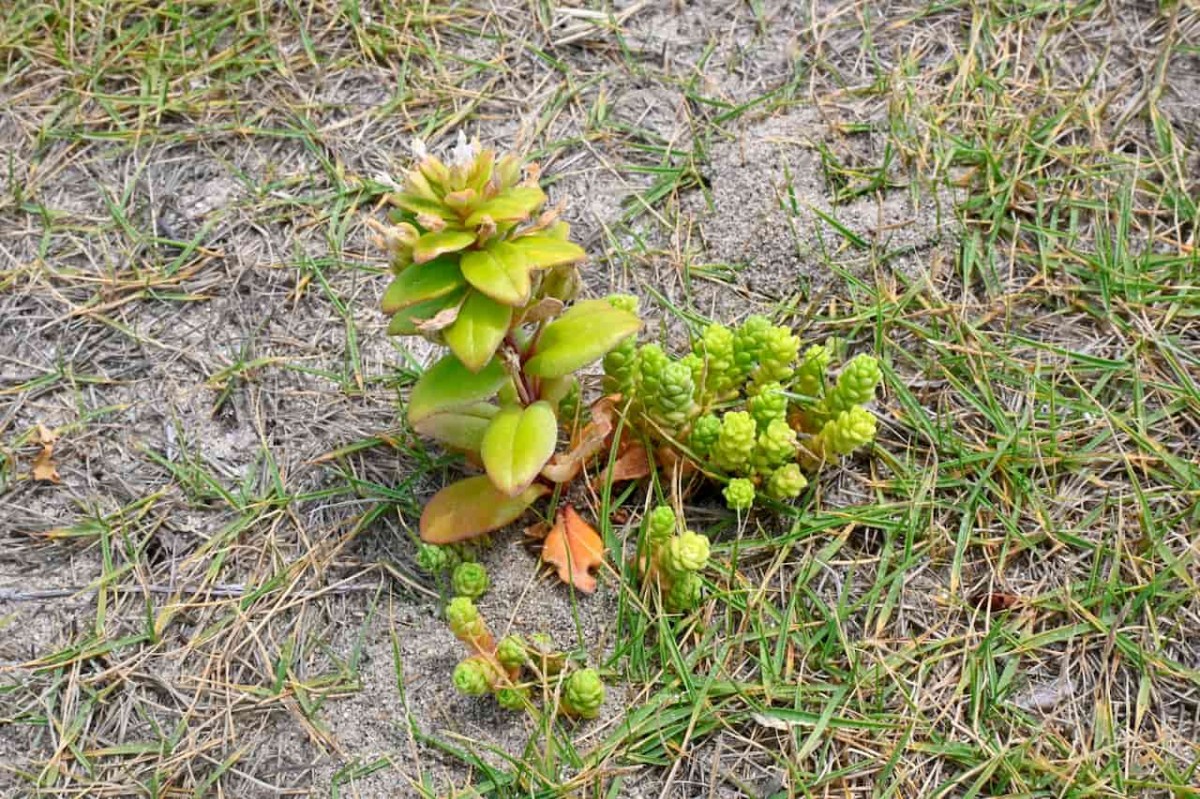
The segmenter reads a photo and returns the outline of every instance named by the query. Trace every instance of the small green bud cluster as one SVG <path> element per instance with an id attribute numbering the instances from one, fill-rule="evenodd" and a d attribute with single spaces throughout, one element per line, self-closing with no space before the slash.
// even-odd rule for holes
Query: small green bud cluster
<path id="1" fill-rule="evenodd" d="M 462 596 L 453 598 L 447 607 L 447 618 L 453 633 L 471 647 L 473 654 L 457 664 L 452 675 L 452 685 L 461 693 L 470 697 L 492 694 L 499 705 L 506 709 L 517 711 L 532 707 L 533 695 L 531 686 L 540 680 L 543 684 L 562 673 L 566 665 L 566 657 L 555 650 L 547 635 L 536 634 L 527 639 L 517 634 L 507 635 L 494 644 L 480 613 L 469 597 Z M 567 715 L 588 719 L 596 717 L 604 700 L 605 688 L 598 674 L 592 669 L 584 668 L 570 672 L 564 681 L 560 710 Z"/>
<path id="2" fill-rule="evenodd" d="M 822 404 L 821 410 L 832 416 L 836 415 L 868 402 L 874 397 L 875 389 L 881 379 L 881 372 L 877 359 L 867 354 L 860 354 L 850 361 L 844 368 L 838 378 L 836 384 L 826 395 Z"/>
<path id="3" fill-rule="evenodd" d="M 822 454 L 831 452 L 840 455 L 845 455 L 873 440 L 876 432 L 876 419 L 871 412 L 860 406 L 851 406 L 848 410 L 842 411 L 834 418 L 826 422 L 819 433 L 814 438 L 814 448 Z"/>
<path id="4" fill-rule="evenodd" d="M 463 595 L 452 599 L 446 609 L 446 618 L 452 632 L 457 638 L 465 643 L 472 644 L 479 641 L 490 640 L 491 636 L 486 624 L 471 598 Z"/>
<path id="5" fill-rule="evenodd" d="M 567 678 L 562 690 L 561 709 L 569 715 L 585 719 L 592 719 L 598 716 L 606 695 L 606 688 L 598 672 L 590 668 L 585 668 L 572 672 Z"/>
<path id="6" fill-rule="evenodd" d="M 648 514 L 646 522 L 646 537 L 650 547 L 654 550 L 666 545 L 675 534 L 677 523 L 676 515 L 670 506 L 661 505 L 656 507 Z"/>
<path id="7" fill-rule="evenodd" d="M 483 549 L 491 545 L 491 536 L 484 536 L 470 541 L 447 545 L 436 545 L 419 542 L 415 558 L 417 566 L 423 571 L 432 575 L 438 575 L 448 572 L 452 572 L 462 564 L 477 561 Z"/>
<path id="8" fill-rule="evenodd" d="M 679 446 L 703 471 L 728 481 L 723 493 L 730 509 L 747 510 L 759 494 L 781 501 L 796 499 L 808 484 L 800 468 L 816 469 L 825 460 L 847 454 L 874 437 L 874 418 L 864 406 L 872 400 L 882 373 L 875 357 L 862 354 L 845 364 L 835 382 L 826 379 L 834 355 L 830 344 L 813 344 L 802 351 L 800 339 L 787 327 L 773 325 L 765 316 L 753 315 L 734 330 L 719 324 L 708 324 L 694 340 L 691 353 L 674 360 L 655 342 L 633 349 L 629 339 L 605 361 L 606 381 L 624 394 L 632 392 L 635 425 L 646 435 L 670 446 Z"/>
<path id="9" fill-rule="evenodd" d="M 490 588 L 490 580 L 486 569 L 482 564 L 474 562 L 462 562 L 454 569 L 451 579 L 451 585 L 456 595 L 473 599 L 478 599 Z"/>
<path id="10" fill-rule="evenodd" d="M 633 394 L 647 417 L 656 424 L 672 432 L 684 426 L 694 414 L 697 406 L 695 401 L 696 385 L 692 367 L 684 361 L 673 361 L 658 344 L 648 344 L 640 348 L 635 361 Z"/>
<path id="11" fill-rule="evenodd" d="M 430 574 L 440 574 L 450 569 L 458 557 L 456 552 L 450 547 L 422 543 L 418 544 L 416 560 L 417 565 L 424 571 Z"/>
<path id="12" fill-rule="evenodd" d="M 722 492 L 728 506 L 731 510 L 740 511 L 748 510 L 752 506 L 756 494 L 754 484 L 749 478 L 732 478 Z"/>
<path id="13" fill-rule="evenodd" d="M 657 578 L 668 609 L 675 612 L 691 610 L 698 606 L 701 598 L 702 582 L 697 574 L 707 566 L 710 555 L 710 541 L 705 535 L 691 531 L 676 533 L 678 520 L 673 510 L 665 505 L 656 507 L 646 516 L 645 541 L 649 550 L 643 573 Z"/>

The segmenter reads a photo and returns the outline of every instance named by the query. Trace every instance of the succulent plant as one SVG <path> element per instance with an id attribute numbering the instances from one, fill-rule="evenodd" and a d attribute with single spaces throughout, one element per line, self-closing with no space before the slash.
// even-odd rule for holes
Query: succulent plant
<path id="1" fill-rule="evenodd" d="M 705 459 L 710 457 L 719 437 L 722 424 L 721 419 L 712 414 L 707 414 L 697 419 L 693 425 L 688 443 L 695 455 Z"/>
<path id="2" fill-rule="evenodd" d="M 846 455 L 874 439 L 876 431 L 876 420 L 873 414 L 860 406 L 852 406 L 824 424 L 820 432 L 814 439 L 814 449 L 820 454 L 831 454 Z"/>
<path id="3" fill-rule="evenodd" d="M 453 672 L 452 681 L 456 689 L 463 694 L 471 696 L 478 696 L 491 692 L 498 679 L 498 675 L 494 666 L 486 657 L 476 656 L 464 660 L 458 663 Z"/>
<path id="4" fill-rule="evenodd" d="M 796 498 L 808 484 L 808 482 L 797 463 L 789 463 L 777 469 L 770 474 L 766 485 L 768 497 L 778 500 L 790 500 Z"/>
<path id="5" fill-rule="evenodd" d="M 677 522 L 676 515 L 670 506 L 663 505 L 655 507 L 647 516 L 647 538 L 652 547 L 663 546 L 675 533 Z"/>
<path id="6" fill-rule="evenodd" d="M 573 672 L 569 675 L 563 688 L 562 699 L 562 708 L 567 714 L 590 720 L 598 716 L 606 694 L 605 685 L 597 672 L 589 667 Z"/>
<path id="7" fill-rule="evenodd" d="M 508 710 L 518 711 L 527 708 L 531 703 L 529 687 L 521 686 L 508 686 L 496 690 L 495 697 L 498 704 L 502 707 Z"/>
<path id="8" fill-rule="evenodd" d="M 524 665 L 528 659 L 526 643 L 519 635 L 511 634 L 501 639 L 497 645 L 496 654 L 497 659 L 506 669 L 513 670 L 518 669 Z"/>
<path id="9" fill-rule="evenodd" d="M 668 610 L 674 612 L 685 612 L 693 610 L 700 605 L 702 597 L 702 581 L 696 572 L 684 572 L 672 580 L 664 598 L 664 602 Z"/>
<path id="10" fill-rule="evenodd" d="M 754 484 L 749 478 L 733 478 L 723 490 L 727 505 L 731 510 L 740 511 L 748 510 L 753 504 L 756 493 Z"/>
<path id="11" fill-rule="evenodd" d="M 841 372 L 834 387 L 828 392 L 821 407 L 822 411 L 831 415 L 836 415 L 868 402 L 874 397 L 875 391 L 881 377 L 881 372 L 877 359 L 867 354 L 860 354 L 850 361 Z"/>
<path id="12" fill-rule="evenodd" d="M 756 424 L 747 411 L 731 411 L 724 414 L 721 419 L 721 428 L 711 454 L 712 461 L 719 468 L 727 472 L 738 473 L 748 468 L 751 464 L 756 442 Z"/>
<path id="13" fill-rule="evenodd" d="M 559 415 L 579 399 L 575 371 L 623 347 L 609 362 L 617 373 L 631 364 L 636 342 L 631 340 L 641 326 L 633 297 L 573 302 L 579 283 L 575 266 L 586 257 L 555 210 L 543 210 L 548 197 L 538 185 L 539 169 L 510 154 L 501 156 L 461 137 L 448 163 L 417 146 L 415 165 L 405 174 L 402 190 L 390 199 L 395 207 L 390 226 L 376 225 L 378 245 L 386 252 L 394 276 L 381 301 L 391 335 L 427 337 L 451 350 L 421 375 L 408 400 L 407 417 L 414 430 L 481 460 L 487 474 L 448 485 L 426 505 L 421 521 L 421 539 L 430 544 L 449 544 L 483 534 L 514 521 L 529 505 L 550 491 L 552 480 L 542 471 L 557 449 Z M 431 551 L 421 556 L 433 572 L 446 568 Z"/>
<path id="14" fill-rule="evenodd" d="M 477 599 L 485 593 L 490 586 L 490 580 L 486 569 L 482 564 L 473 562 L 465 562 L 460 564 L 454 569 L 451 579 L 451 585 L 456 595 L 473 599 Z"/>
<path id="15" fill-rule="evenodd" d="M 874 417 L 864 406 L 872 400 L 882 372 L 875 357 L 862 353 L 847 363 L 831 386 L 826 377 L 834 355 L 830 344 L 814 344 L 801 351 L 801 340 L 788 328 L 771 324 L 766 317 L 754 315 L 734 330 L 720 324 L 708 324 L 694 340 L 690 352 L 675 360 L 658 344 L 645 344 L 634 352 L 624 348 L 619 371 L 609 378 L 628 382 L 628 363 L 633 363 L 631 424 L 660 449 L 676 449 L 704 473 L 727 484 L 723 491 L 728 506 L 735 510 L 749 510 L 758 494 L 784 501 L 799 496 L 807 482 L 803 470 L 815 471 L 832 459 L 867 443 L 874 436 Z"/>
<path id="16" fill-rule="evenodd" d="M 418 566 L 424 571 L 430 574 L 439 574 L 451 568 L 452 554 L 448 548 L 440 546 L 421 543 L 418 546 L 416 560 Z"/>
<path id="17" fill-rule="evenodd" d="M 681 535 L 673 537 L 662 551 L 660 561 L 668 575 L 674 580 L 686 572 L 695 572 L 704 568 L 708 562 L 710 547 L 708 537 L 690 530 Z"/>

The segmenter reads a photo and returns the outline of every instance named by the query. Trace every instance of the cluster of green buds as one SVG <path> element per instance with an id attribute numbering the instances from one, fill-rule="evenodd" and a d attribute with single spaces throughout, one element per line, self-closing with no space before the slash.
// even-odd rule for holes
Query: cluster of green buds
<path id="1" fill-rule="evenodd" d="M 440 545 L 418 542 L 415 557 L 416 564 L 422 571 L 435 576 L 454 572 L 461 564 L 477 562 L 482 551 L 492 543 L 491 537 L 486 535 L 475 539 L 447 545 Z"/>
<path id="2" fill-rule="evenodd" d="M 489 532 L 511 523 L 550 489 L 554 473 L 543 473 L 558 444 L 559 419 L 575 415 L 579 397 L 575 372 L 602 357 L 642 326 L 635 313 L 601 300 L 574 301 L 579 285 L 577 264 L 585 258 L 584 249 L 570 241 L 569 225 L 559 219 L 560 209 L 547 209 L 537 167 L 511 154 L 501 156 L 461 137 L 447 162 L 427 152 L 423 144 L 414 145 L 415 165 L 404 177 L 401 190 L 390 198 L 394 206 L 389 225 L 375 224 L 377 244 L 387 253 L 393 277 L 382 298 L 383 311 L 390 316 L 389 335 L 424 337 L 447 347 L 450 351 L 421 375 L 408 399 L 407 416 L 412 429 L 472 456 L 487 472 L 447 486 L 427 504 L 421 520 L 421 538 L 430 543 L 449 543 Z"/>
<path id="3" fill-rule="evenodd" d="M 800 339 L 787 327 L 772 325 L 764 316 L 751 316 L 735 329 L 711 323 L 695 338 L 691 352 L 674 360 L 656 343 L 637 346 L 635 335 L 622 340 L 604 360 L 606 389 L 627 398 L 637 427 L 661 443 L 679 449 L 703 471 L 727 483 L 723 493 L 730 508 L 741 511 L 750 508 L 759 494 L 782 502 L 798 497 L 808 483 L 805 474 L 874 440 L 875 416 L 864 406 L 872 400 L 881 377 L 878 362 L 870 355 L 859 355 L 847 363 L 833 381 L 828 376 L 834 352 L 828 344 L 812 345 L 802 351 Z M 610 304 L 628 307 L 630 298 L 610 297 Z"/>
<path id="4" fill-rule="evenodd" d="M 646 517 L 643 544 L 642 573 L 645 578 L 656 580 L 660 587 L 666 608 L 672 612 L 687 612 L 699 606 L 702 596 L 702 581 L 699 574 L 708 564 L 710 552 L 710 541 L 705 535 L 687 530 L 679 532 L 679 521 L 675 513 L 668 505 L 656 506 Z"/>
<path id="5" fill-rule="evenodd" d="M 500 706 L 510 710 L 525 710 L 533 707 L 533 686 L 562 687 L 558 710 L 566 715 L 588 719 L 598 716 L 606 694 L 604 684 L 595 669 L 574 667 L 561 652 L 556 651 L 548 636 L 539 634 L 528 638 L 515 634 L 507 635 L 496 642 L 473 601 L 466 597 L 455 597 L 447 607 L 446 616 L 452 633 L 470 649 L 471 655 L 458 663 L 453 672 L 452 683 L 459 692 L 471 696 L 492 695 Z"/>

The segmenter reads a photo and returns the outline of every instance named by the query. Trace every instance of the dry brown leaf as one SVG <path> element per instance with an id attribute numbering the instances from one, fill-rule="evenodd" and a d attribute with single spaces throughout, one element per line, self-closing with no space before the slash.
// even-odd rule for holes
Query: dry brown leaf
<path id="1" fill-rule="evenodd" d="M 558 512 L 555 524 L 546 537 L 542 552 L 543 561 L 557 567 L 559 578 L 565 583 L 572 584 L 579 590 L 589 594 L 595 591 L 597 583 L 590 570 L 601 565 L 604 559 L 604 546 L 599 534 L 568 504 Z"/>
<path id="2" fill-rule="evenodd" d="M 649 476 L 651 472 L 651 466 L 648 454 L 644 446 L 635 442 L 625 449 L 612 464 L 611 473 L 608 469 L 598 479 L 601 486 L 611 477 L 612 482 L 618 482 L 639 479 Z"/>
<path id="3" fill-rule="evenodd" d="M 55 463 L 52 458 L 54 445 L 56 438 L 55 434 L 39 422 L 37 428 L 39 441 L 42 445 L 42 449 L 35 458 L 32 465 L 32 475 L 34 480 L 43 482 L 60 483 L 60 477 Z"/>
<path id="4" fill-rule="evenodd" d="M 580 434 L 578 441 L 574 442 L 570 452 L 553 456 L 541 472 L 544 477 L 556 483 L 568 482 L 578 475 L 586 461 L 593 457 L 606 447 L 614 426 L 613 421 L 616 403 L 620 401 L 620 395 L 612 395 L 596 400 L 591 409 L 593 421 L 584 427 Z"/>
<path id="5" fill-rule="evenodd" d="M 1021 603 L 1020 597 L 1011 593 L 999 591 L 982 591 L 971 596 L 968 600 L 972 606 L 979 610 L 985 610 L 991 612 L 999 612 L 1009 610 Z"/>

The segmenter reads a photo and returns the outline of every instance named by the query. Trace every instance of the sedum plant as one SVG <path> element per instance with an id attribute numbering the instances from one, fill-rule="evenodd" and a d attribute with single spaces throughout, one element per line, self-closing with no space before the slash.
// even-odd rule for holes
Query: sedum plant
<path id="1" fill-rule="evenodd" d="M 394 276 L 381 301 L 393 336 L 424 336 L 450 351 L 423 373 L 413 388 L 406 412 L 412 428 L 466 454 L 486 472 L 447 486 L 427 504 L 421 520 L 421 536 L 427 543 L 448 544 L 495 530 L 515 520 L 529 505 L 548 492 L 552 476 L 543 472 L 558 447 L 560 416 L 573 415 L 579 398 L 575 371 L 601 358 L 641 327 L 635 312 L 601 300 L 574 301 L 579 283 L 576 267 L 586 253 L 569 239 L 569 228 L 556 210 L 544 210 L 547 197 L 540 187 L 538 166 L 467 143 L 462 136 L 447 163 L 415 145 L 416 164 L 404 177 L 402 190 L 390 199 L 395 206 L 390 225 L 376 225 L 378 243 L 387 253 Z"/>
<path id="2" fill-rule="evenodd" d="M 834 352 L 829 344 L 817 344 L 801 350 L 801 341 L 788 328 L 773 325 L 763 316 L 751 316 L 734 330 L 718 323 L 705 326 L 684 358 L 672 359 L 657 343 L 638 345 L 633 334 L 616 345 L 604 359 L 606 391 L 621 394 L 631 411 L 630 420 L 657 448 L 677 451 L 703 472 L 725 482 L 723 494 L 730 509 L 747 511 L 761 494 L 782 502 L 798 497 L 807 484 L 807 476 L 829 461 L 847 455 L 875 439 L 876 419 L 865 406 L 873 399 L 881 374 L 876 358 L 862 353 L 845 364 L 834 379 L 829 374 Z M 618 296 L 608 298 L 614 308 L 637 310 L 630 297 Z"/>
<path id="3" fill-rule="evenodd" d="M 640 563 L 643 580 L 655 580 L 659 585 L 666 608 L 672 612 L 685 612 L 695 609 L 700 603 L 702 596 L 702 583 L 699 573 L 709 564 L 710 542 L 705 535 L 691 531 L 677 532 L 679 521 L 670 506 L 662 505 L 654 508 L 644 519 L 643 554 Z"/>
<path id="4" fill-rule="evenodd" d="M 556 652 L 547 636 L 531 636 L 528 640 L 518 635 L 508 635 L 496 642 L 474 603 L 469 597 L 456 597 L 447 605 L 446 616 L 452 633 L 467 646 L 471 654 L 456 665 L 451 679 L 456 690 L 468 696 L 492 695 L 499 705 L 509 710 L 521 710 L 533 707 L 531 686 L 539 683 L 547 685 L 553 680 L 563 680 L 561 697 L 556 710 L 566 715 L 585 719 L 596 718 L 607 691 L 597 672 L 589 668 L 571 668 L 562 652 Z"/>

